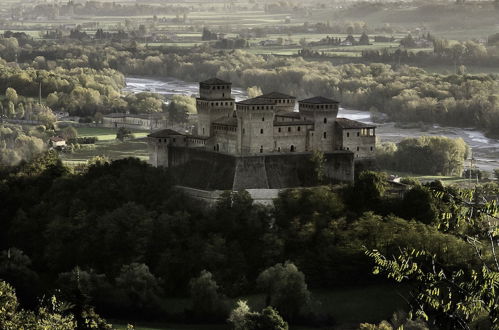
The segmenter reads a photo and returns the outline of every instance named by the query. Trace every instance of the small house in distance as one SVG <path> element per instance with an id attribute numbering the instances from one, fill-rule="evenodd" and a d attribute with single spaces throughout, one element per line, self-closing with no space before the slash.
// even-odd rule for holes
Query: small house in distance
<path id="1" fill-rule="evenodd" d="M 52 136 L 49 140 L 49 145 L 53 148 L 62 148 L 66 147 L 66 141 L 64 138 L 57 136 L 53 137 Z"/>

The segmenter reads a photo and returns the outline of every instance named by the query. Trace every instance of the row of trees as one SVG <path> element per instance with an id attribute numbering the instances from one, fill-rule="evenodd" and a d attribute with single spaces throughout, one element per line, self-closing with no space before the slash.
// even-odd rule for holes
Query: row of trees
<path id="1" fill-rule="evenodd" d="M 460 138 L 456 139 L 441 137 L 424 136 L 417 138 L 407 138 L 396 144 L 388 142 L 384 143 L 378 147 L 376 158 L 378 163 L 383 169 L 401 171 L 418 174 L 431 175 L 453 175 L 460 176 L 464 168 L 464 162 L 469 157 L 470 149 L 468 145 Z"/>

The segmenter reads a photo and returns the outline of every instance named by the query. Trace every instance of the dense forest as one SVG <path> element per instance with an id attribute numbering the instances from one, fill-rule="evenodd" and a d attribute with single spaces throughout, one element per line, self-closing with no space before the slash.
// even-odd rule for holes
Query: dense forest
<path id="1" fill-rule="evenodd" d="M 177 321 L 224 322 L 233 306 L 228 299 L 255 293 L 267 294 L 267 302 L 289 323 L 335 324 L 333 319 L 316 311 L 309 291 L 353 284 L 379 283 L 382 279 L 372 275 L 373 260 L 364 252 L 374 250 L 387 256 L 398 255 L 401 250 L 423 250 L 437 257 L 440 267 L 469 271 L 480 261 L 462 235 L 476 235 L 474 227 L 460 222 L 459 217 L 467 206 L 460 204 L 460 191 L 436 183 L 410 186 L 404 196 L 393 192 L 382 173 L 364 172 L 352 186 L 293 189 L 283 192 L 271 207 L 255 205 L 247 192 L 227 192 L 213 209 L 204 209 L 173 188 L 174 180 L 166 169 L 152 167 L 136 159 L 126 159 L 112 162 L 98 161 L 77 175 L 62 165 L 56 154 L 48 152 L 16 167 L 2 170 L 0 185 L 0 197 L 3 206 L 0 212 L 0 277 L 14 285 L 21 306 L 34 307 L 42 294 L 55 294 L 59 300 L 70 302 L 75 306 L 92 306 L 103 316 Z M 191 304 L 174 314 L 166 306 L 167 297 L 190 297 Z M 497 192 L 497 185 L 487 188 Z M 488 192 L 476 190 L 477 196 Z"/>

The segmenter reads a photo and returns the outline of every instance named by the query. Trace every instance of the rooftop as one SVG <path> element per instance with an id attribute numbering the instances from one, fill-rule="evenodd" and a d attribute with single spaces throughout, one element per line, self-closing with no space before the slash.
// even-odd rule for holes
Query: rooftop
<path id="1" fill-rule="evenodd" d="M 296 99 L 296 97 L 288 95 L 278 92 L 271 92 L 257 97 L 257 98 L 274 99 Z"/>
<path id="2" fill-rule="evenodd" d="M 257 97 L 255 98 L 248 99 L 238 102 L 237 103 L 237 104 L 248 105 L 274 105 L 274 102 L 268 101 L 269 100 L 261 97 Z"/>
<path id="3" fill-rule="evenodd" d="M 336 122 L 341 128 L 346 129 L 351 129 L 370 128 L 375 128 L 375 125 L 366 124 L 361 122 L 356 121 L 344 118 L 338 118 L 337 117 Z"/>
<path id="4" fill-rule="evenodd" d="M 165 130 L 158 131 L 148 135 L 148 137 L 159 138 L 163 138 L 171 136 L 180 136 L 185 134 L 180 133 L 170 129 L 163 129 Z"/>
<path id="5" fill-rule="evenodd" d="M 294 118 L 301 118 L 301 116 L 299 112 L 298 112 L 280 111 L 275 114 L 276 117 Z"/>
<path id="6" fill-rule="evenodd" d="M 230 85 L 233 83 L 225 81 L 218 78 L 213 78 L 200 82 L 200 84 L 209 85 Z"/>
<path id="7" fill-rule="evenodd" d="M 327 98 L 320 96 L 316 96 L 318 97 L 314 97 L 307 99 L 299 101 L 299 103 L 316 104 L 339 104 L 339 102 L 332 99 Z"/>

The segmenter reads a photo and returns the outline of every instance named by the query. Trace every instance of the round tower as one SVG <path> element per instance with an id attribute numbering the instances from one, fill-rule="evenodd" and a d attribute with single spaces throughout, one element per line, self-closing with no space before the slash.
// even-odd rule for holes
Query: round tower
<path id="1" fill-rule="evenodd" d="M 196 103 L 198 115 L 198 135 L 205 137 L 209 137 L 212 135 L 211 128 L 211 124 L 216 120 L 225 117 L 231 117 L 234 111 L 235 101 L 232 97 L 231 88 L 231 83 L 217 78 L 213 78 L 200 83 L 200 97 L 198 98 Z"/>
<path id="2" fill-rule="evenodd" d="M 302 117 L 306 120 L 312 121 L 314 124 L 314 130 L 309 134 L 311 134 L 310 138 L 312 150 L 317 150 L 325 152 L 330 152 L 334 151 L 335 147 L 334 145 L 335 123 L 339 108 L 339 102 L 323 97 L 315 97 L 299 101 L 299 111 Z"/>

